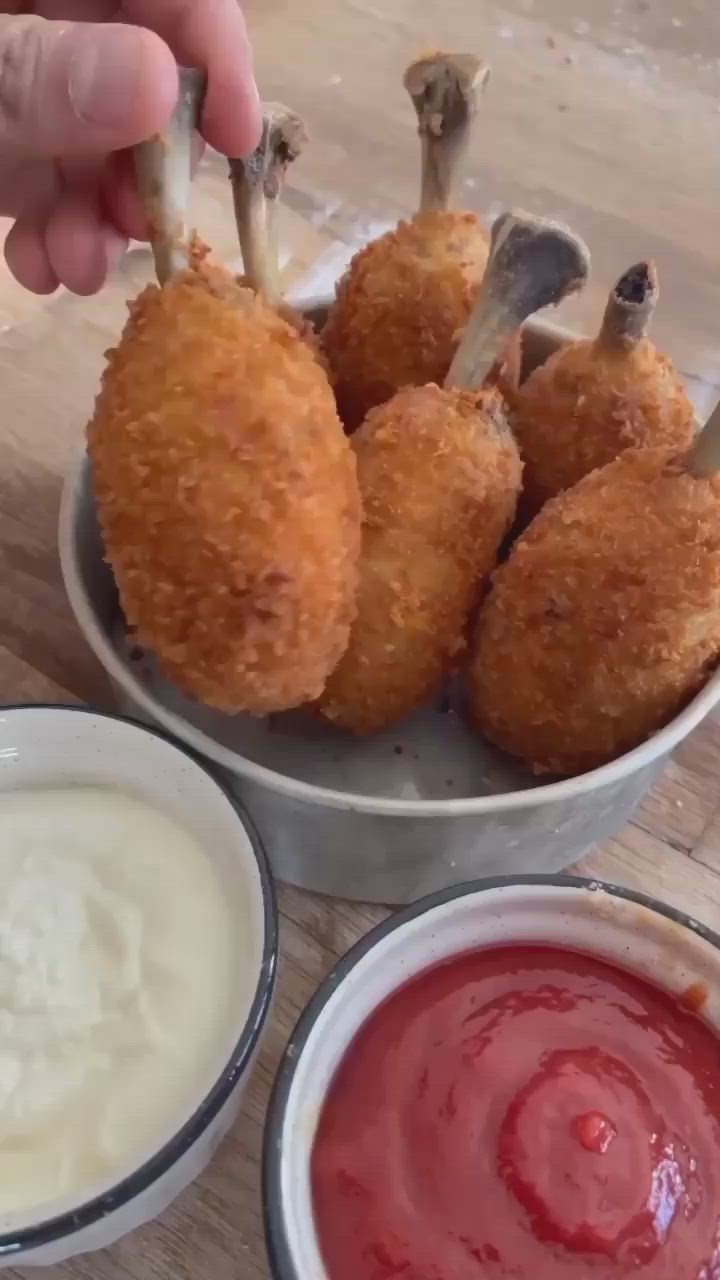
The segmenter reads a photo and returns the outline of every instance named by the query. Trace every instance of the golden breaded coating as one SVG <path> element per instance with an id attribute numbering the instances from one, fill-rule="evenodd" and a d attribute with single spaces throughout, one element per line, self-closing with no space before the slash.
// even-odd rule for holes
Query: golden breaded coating
<path id="1" fill-rule="evenodd" d="M 355 257 L 340 282 L 322 337 L 333 373 L 340 414 L 348 430 L 355 430 L 370 409 L 385 402 L 401 388 L 443 382 L 476 298 L 488 259 L 489 235 L 476 214 L 428 210 L 367 245 Z"/>
<path id="2" fill-rule="evenodd" d="M 492 742 L 539 770 L 572 775 L 595 768 L 636 746 L 669 721 L 700 688 L 720 656 L 720 479 L 695 479 L 674 452 L 667 450 L 630 450 L 549 503 L 514 546 L 508 561 L 496 571 L 491 590 L 482 607 L 471 657 L 471 698 L 474 715 L 481 730 Z"/>
<path id="3" fill-rule="evenodd" d="M 290 708 L 317 697 L 345 648 L 354 612 L 360 537 L 360 505 L 354 457 L 337 416 L 330 384 L 304 339 L 254 294 L 239 288 L 227 273 L 200 262 L 162 288 L 150 287 L 131 305 L 129 321 L 118 347 L 110 353 L 88 438 L 101 526 L 128 623 L 157 658 L 166 675 L 191 696 L 223 711 L 263 714 Z"/>
<path id="4" fill-rule="evenodd" d="M 358 611 L 347 652 L 328 681 L 320 706 L 325 716 L 339 726 L 361 734 L 383 729 L 423 703 L 436 689 L 465 644 L 468 619 L 496 559 L 499 546 L 513 519 L 522 470 L 515 444 L 506 425 L 504 404 L 497 392 L 446 392 L 430 386 L 405 390 L 371 414 L 353 438 L 364 511 Z"/>
<path id="5" fill-rule="evenodd" d="M 660 354 L 648 339 L 641 340 L 632 350 L 614 349 L 597 340 L 580 340 L 560 349 L 530 375 L 513 400 L 512 426 L 525 463 L 523 504 L 529 515 L 537 513 L 545 501 L 571 486 L 595 468 L 605 465 L 629 447 L 666 447 L 681 451 L 689 447 L 694 434 L 693 409 L 683 382 L 670 359 Z"/>
<path id="6" fill-rule="evenodd" d="M 330 366 L 322 344 L 320 336 L 313 324 L 304 314 L 283 300 L 276 308 L 277 314 L 297 331 L 310 348 L 314 356 L 329 377 L 331 373 Z M 252 285 L 244 275 L 238 275 L 234 277 L 238 286 L 243 289 L 252 290 Z"/>

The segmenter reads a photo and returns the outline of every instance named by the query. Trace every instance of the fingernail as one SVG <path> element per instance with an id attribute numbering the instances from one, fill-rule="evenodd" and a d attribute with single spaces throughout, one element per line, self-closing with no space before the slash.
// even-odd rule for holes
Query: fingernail
<path id="1" fill-rule="evenodd" d="M 75 111 L 85 123 L 103 127 L 113 127 L 123 122 L 134 110 L 134 99 L 143 58 L 137 31 L 114 24 L 107 27 L 78 28 L 70 69 L 70 96 Z"/>
<path id="2" fill-rule="evenodd" d="M 253 77 L 248 84 L 248 98 L 251 116 L 248 124 L 250 138 L 249 151 L 253 150 L 259 145 L 261 137 L 263 124 L 263 108 L 256 81 Z"/>

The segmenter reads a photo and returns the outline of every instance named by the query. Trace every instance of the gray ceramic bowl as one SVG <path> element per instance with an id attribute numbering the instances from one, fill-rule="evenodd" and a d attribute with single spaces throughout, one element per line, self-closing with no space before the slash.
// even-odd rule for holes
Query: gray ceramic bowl
<path id="1" fill-rule="evenodd" d="M 432 965 L 475 948 L 522 944 L 554 946 L 595 956 L 679 996 L 700 982 L 709 994 L 702 1011 L 703 1019 L 720 1035 L 720 937 L 690 917 L 654 899 L 614 885 L 564 876 L 499 877 L 450 889 L 419 901 L 372 930 L 342 959 L 311 1000 L 292 1035 L 276 1079 L 265 1128 L 263 1181 L 266 1237 L 273 1280 L 330 1280 L 321 1257 L 314 1221 L 309 1167 L 317 1126 L 330 1085 L 346 1053 L 364 1023 L 393 992 Z"/>
<path id="2" fill-rule="evenodd" d="M 149 1146 L 111 1182 L 97 1187 L 85 1200 L 60 1202 L 33 1221 L 15 1225 L 0 1212 L 0 1268 L 52 1266 L 78 1254 L 107 1247 L 132 1230 L 162 1213 L 181 1191 L 200 1174 L 237 1117 L 243 1095 L 270 1011 L 275 979 L 278 944 L 277 911 L 271 874 L 262 846 L 236 801 L 193 754 L 160 732 L 105 713 L 73 707 L 31 705 L 0 708 L 0 793 L 49 787 L 89 786 L 122 790 L 160 810 L 201 841 L 222 880 L 225 894 L 243 925 L 238 944 L 238 970 L 232 991 L 237 1008 L 226 1029 L 226 1043 L 218 1047 L 216 1071 L 209 1071 L 210 1088 L 187 1100 L 186 1112 L 162 1139 Z"/>
<path id="3" fill-rule="evenodd" d="M 464 724 L 460 692 L 453 688 L 397 728 L 368 740 L 359 740 L 294 713 L 262 720 L 213 712 L 188 699 L 162 679 L 152 662 L 127 645 L 114 579 L 105 561 L 96 519 L 90 467 L 84 454 L 66 483 L 60 522 L 60 555 L 68 598 L 85 638 L 111 678 L 121 708 L 174 734 L 222 769 L 226 784 L 236 793 L 258 827 L 278 878 L 307 889 L 351 899 L 396 904 L 484 875 L 556 872 L 570 865 L 586 848 L 618 831 L 662 769 L 669 754 L 720 700 L 720 672 L 668 726 L 642 746 L 604 767 L 574 779 L 543 782 L 487 744 Z M 542 362 L 567 337 L 559 330 L 540 325 L 526 326 L 526 368 Z M 306 312 L 315 319 L 323 317 L 321 303 L 307 303 Z"/>

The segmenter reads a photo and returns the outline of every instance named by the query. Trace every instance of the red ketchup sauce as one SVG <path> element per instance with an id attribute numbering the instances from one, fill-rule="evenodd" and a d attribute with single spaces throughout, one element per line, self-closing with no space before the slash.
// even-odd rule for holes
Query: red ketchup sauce
<path id="1" fill-rule="evenodd" d="M 312 1157 L 313 1200 L 320 1246 L 330 1280 L 616 1280 L 720 1280 L 720 1041 L 692 1010 L 643 981 L 589 956 L 544 947 L 519 946 L 470 952 L 426 971 L 388 999 L 363 1026 L 338 1070 L 321 1116 Z"/>

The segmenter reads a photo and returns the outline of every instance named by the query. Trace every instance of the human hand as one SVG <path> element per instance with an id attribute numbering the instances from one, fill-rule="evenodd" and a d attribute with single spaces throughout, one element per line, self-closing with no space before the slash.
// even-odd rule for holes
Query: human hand
<path id="1" fill-rule="evenodd" d="M 18 281 L 34 293 L 50 294 L 61 284 L 80 295 L 95 293 L 124 254 L 129 238 L 147 239 L 147 229 L 135 185 L 129 148 L 166 127 L 177 100 L 177 63 L 204 68 L 209 78 L 201 126 L 203 140 L 227 155 L 245 155 L 258 143 L 262 113 L 252 72 L 252 56 L 238 0 L 51 0 L 30 4 L 0 1 L 0 215 L 15 219 L 4 246 L 7 264 Z"/>

